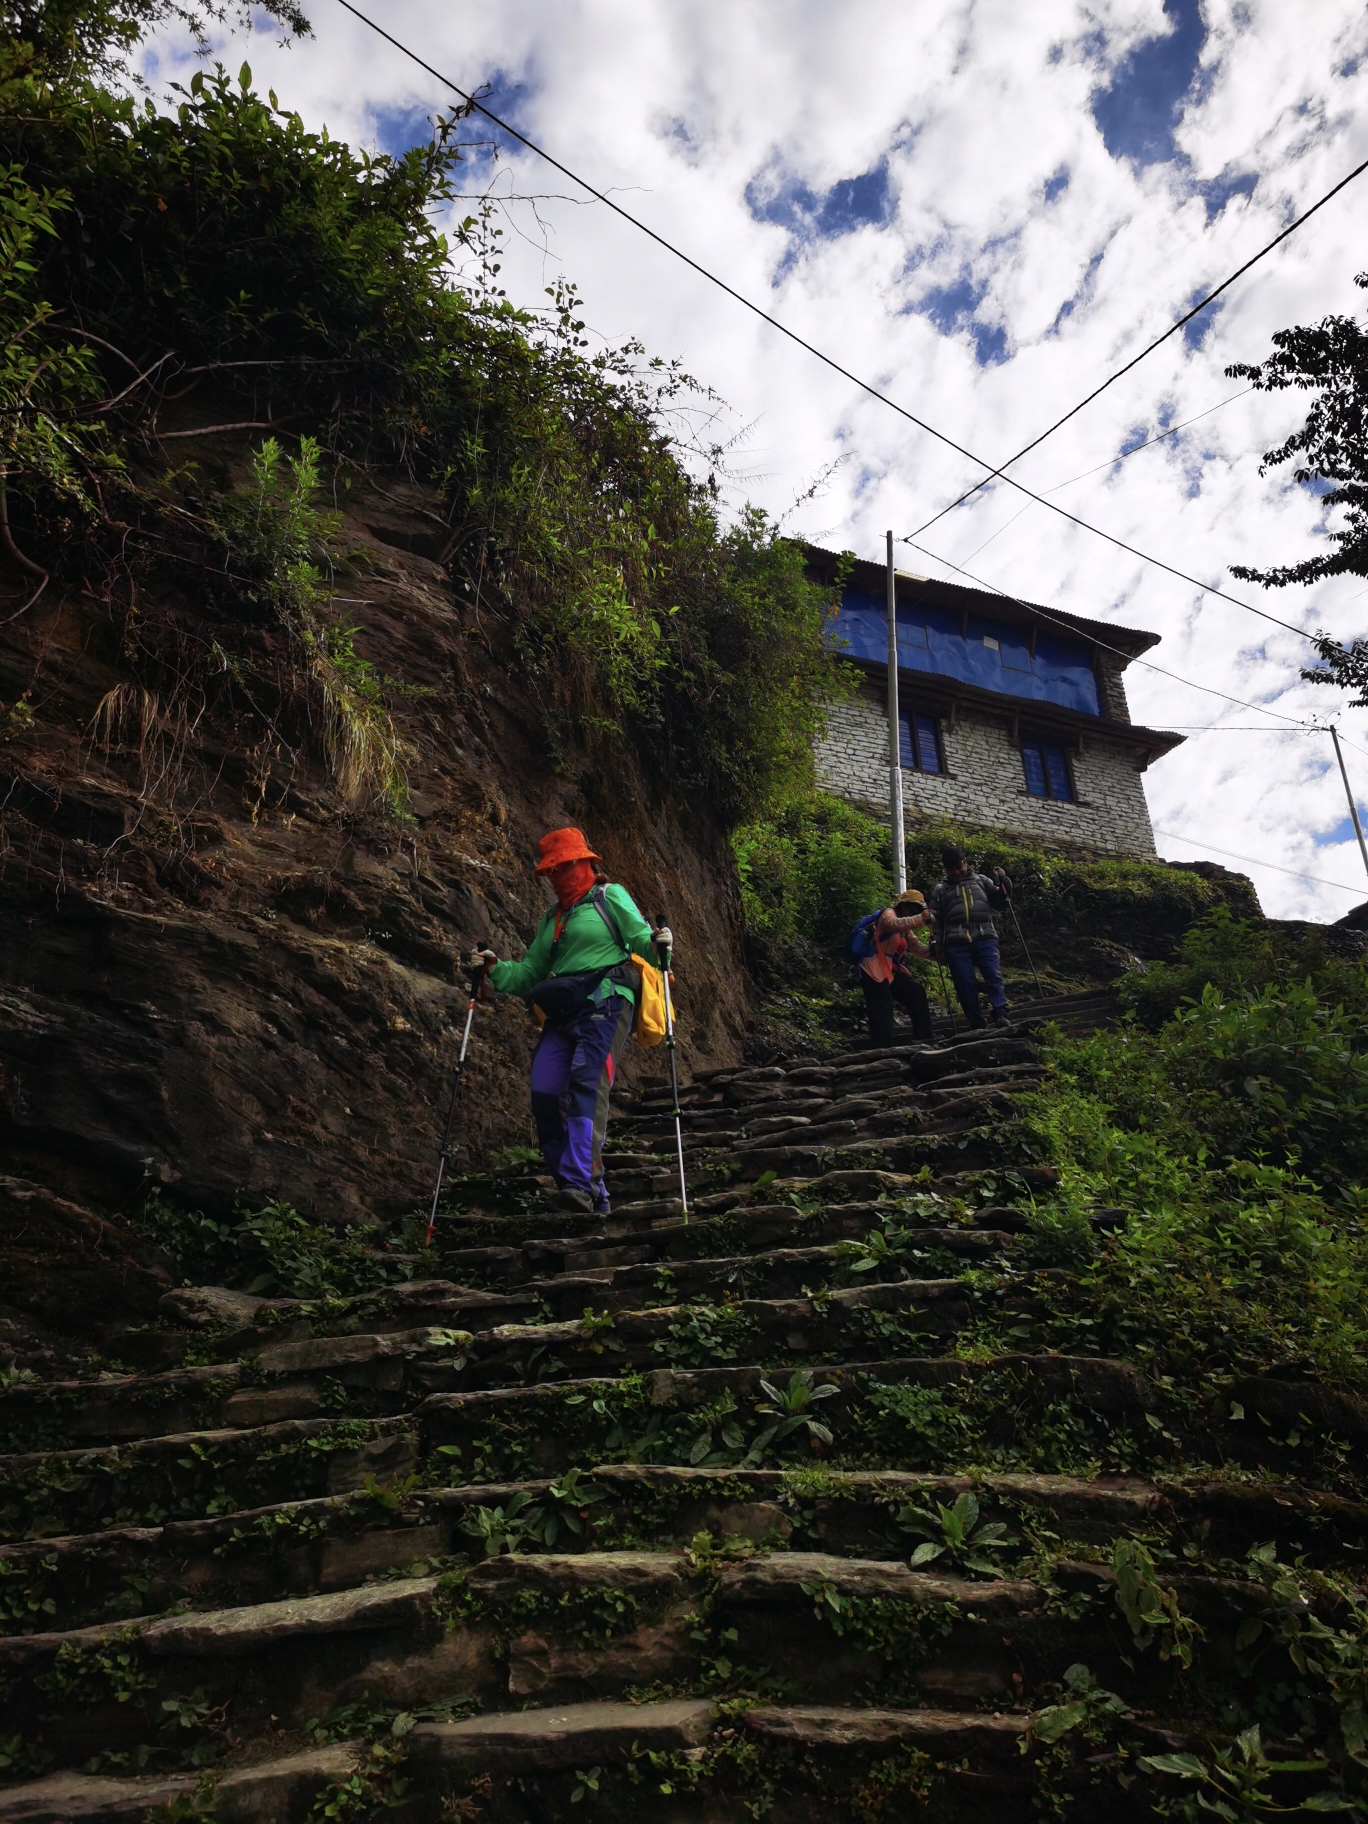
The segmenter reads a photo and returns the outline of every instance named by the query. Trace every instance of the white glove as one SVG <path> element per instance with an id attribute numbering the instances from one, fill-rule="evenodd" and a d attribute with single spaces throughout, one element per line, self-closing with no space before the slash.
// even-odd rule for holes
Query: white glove
<path id="1" fill-rule="evenodd" d="M 658 951 L 673 950 L 673 937 L 672 932 L 668 926 L 663 926 L 653 933 L 653 939 Z"/>
<path id="2" fill-rule="evenodd" d="M 493 951 L 486 949 L 476 949 L 469 957 L 467 966 L 472 971 L 482 970 L 494 966 L 498 959 Z"/>

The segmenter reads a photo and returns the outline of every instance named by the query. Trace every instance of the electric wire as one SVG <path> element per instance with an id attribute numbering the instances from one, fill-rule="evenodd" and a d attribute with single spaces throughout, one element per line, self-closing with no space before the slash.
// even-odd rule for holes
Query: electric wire
<path id="1" fill-rule="evenodd" d="M 918 536 L 993 480 L 1003 476 L 1006 469 L 1033 450 L 1186 325 L 1227 289 L 1368 168 L 1366 159 L 1251 258 L 1121 368 L 1117 370 L 1038 436 L 958 499 L 941 510 L 911 535 Z"/>
<path id="2" fill-rule="evenodd" d="M 1248 387 L 1185 421 L 1173 426 L 1129 450 L 1121 451 L 1106 461 L 1078 475 L 1044 490 L 1045 494 L 1050 495 L 1104 470 L 1114 468 L 1121 462 L 1175 435 L 1181 430 L 1221 409 L 1255 389 Z M 1016 513 L 969 554 L 964 561 L 970 562 L 1022 517 L 1032 503 L 1026 502 Z"/>
<path id="3" fill-rule="evenodd" d="M 1245 388 L 1195 415 L 1158 433 L 1153 437 L 1129 450 L 1122 451 L 1106 461 L 1045 491 L 1051 493 L 1116 465 L 1174 435 L 1193 424 L 1245 396 L 1255 389 L 1251 386 Z"/>
<path id="4" fill-rule="evenodd" d="M 1247 865 L 1271 869 L 1297 879 L 1335 887 L 1356 896 L 1364 889 L 1360 887 L 1352 887 L 1299 871 L 1280 866 L 1263 859 L 1250 858 L 1226 849 L 1202 839 L 1196 839 L 1156 828 L 1153 833 L 1167 840 L 1175 840 L 1197 848 L 1208 849 L 1232 859 L 1244 861 Z"/>
<path id="5" fill-rule="evenodd" d="M 851 383 L 975 465 L 1002 477 L 1007 484 L 1088 532 L 1208 593 L 1239 607 L 1309 641 L 1312 637 L 1300 628 L 1200 581 L 1074 515 L 1008 476 L 862 378 L 779 320 L 578 174 L 487 107 L 359 9 L 351 0 L 336 0 L 339 5 L 514 140 L 545 161 L 617 215 L 764 322 Z"/>

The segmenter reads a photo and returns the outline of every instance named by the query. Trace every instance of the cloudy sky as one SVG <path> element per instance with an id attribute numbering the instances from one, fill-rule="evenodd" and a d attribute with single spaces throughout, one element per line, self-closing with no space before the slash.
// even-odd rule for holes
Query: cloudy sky
<path id="1" fill-rule="evenodd" d="M 1368 156 L 1368 12 L 1352 0 L 1031 0 L 842 0 L 677 0 L 670 6 L 633 0 L 370 0 L 375 18 L 461 87 L 487 86 L 490 106 L 750 299 L 964 447 L 997 462 L 1031 439 Z M 1152 659 L 1190 684 L 1133 665 L 1127 677 L 1135 720 L 1194 732 L 1145 778 L 1161 855 L 1212 858 L 1252 873 L 1269 913 L 1333 920 L 1368 894 L 1329 740 L 1207 693 L 1218 690 L 1296 720 L 1338 713 L 1360 806 L 1368 805 L 1368 714 L 1299 679 L 1306 641 L 1109 546 L 999 483 L 936 524 L 898 559 L 910 571 L 957 580 L 956 564 L 987 584 L 1070 611 L 1162 633 Z M 1368 580 L 1268 593 L 1228 577 L 1229 564 L 1291 562 L 1324 543 L 1318 499 L 1279 471 L 1261 479 L 1258 458 L 1300 420 L 1296 395 L 1254 395 L 1224 367 L 1266 355 L 1273 330 L 1368 305 L 1351 280 L 1365 266 L 1368 172 L 1198 320 L 1018 465 L 1020 480 L 1115 536 L 1303 629 L 1368 633 Z M 531 305 L 562 274 L 580 286 L 593 335 L 679 360 L 726 401 L 733 505 L 748 497 L 782 515 L 823 475 L 826 484 L 787 519 L 793 532 L 879 558 L 886 526 L 910 534 L 984 473 L 769 328 L 530 154 L 511 146 L 470 155 L 469 190 L 512 197 L 505 221 L 509 294 Z M 315 126 L 386 151 L 412 144 L 450 95 L 331 0 L 311 0 L 316 38 L 282 51 L 267 32 L 220 46 Z M 182 49 L 163 41 L 147 70 L 155 81 L 178 73 Z"/>

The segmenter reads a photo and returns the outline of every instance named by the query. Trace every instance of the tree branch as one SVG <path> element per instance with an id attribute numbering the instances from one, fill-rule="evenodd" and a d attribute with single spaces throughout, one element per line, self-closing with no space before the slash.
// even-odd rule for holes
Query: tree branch
<path id="1" fill-rule="evenodd" d="M 284 424 L 290 422 L 290 417 L 277 420 L 259 421 L 244 421 L 199 427 L 195 429 L 170 432 L 153 432 L 154 437 L 161 441 L 186 438 L 247 429 L 275 429 Z"/>

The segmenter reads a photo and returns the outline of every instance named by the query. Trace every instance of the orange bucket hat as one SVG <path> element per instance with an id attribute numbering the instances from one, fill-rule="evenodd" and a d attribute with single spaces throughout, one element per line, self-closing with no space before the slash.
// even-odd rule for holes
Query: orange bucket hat
<path id="1" fill-rule="evenodd" d="M 601 859 L 589 846 L 583 832 L 575 827 L 552 830 L 539 841 L 539 857 L 536 873 L 546 873 L 564 863 L 583 860 L 596 861 Z"/>

